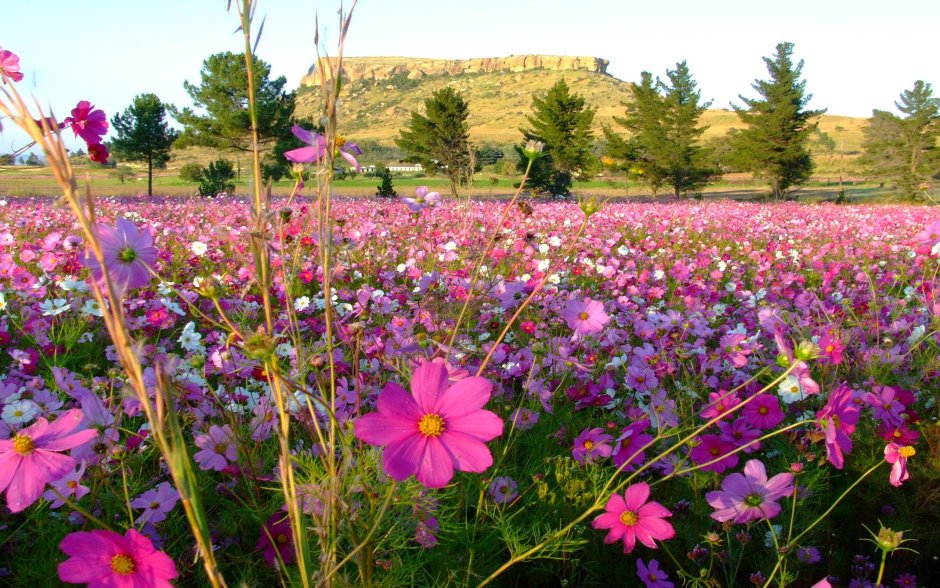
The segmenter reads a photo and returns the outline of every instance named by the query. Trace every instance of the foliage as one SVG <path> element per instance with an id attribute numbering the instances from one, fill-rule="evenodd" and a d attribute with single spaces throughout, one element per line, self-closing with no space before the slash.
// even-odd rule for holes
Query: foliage
<path id="1" fill-rule="evenodd" d="M 502 149 L 496 146 L 489 145 L 485 145 L 474 151 L 474 172 L 480 172 L 486 165 L 497 165 L 505 156 L 505 155 Z"/>
<path id="2" fill-rule="evenodd" d="M 805 93 L 806 80 L 799 80 L 804 62 L 792 63 L 793 44 L 786 42 L 777 45 L 775 57 L 763 57 L 770 76 L 770 80 L 756 80 L 751 86 L 762 98 L 751 99 L 740 96 L 746 107 L 733 106 L 740 120 L 748 126 L 737 134 L 735 145 L 737 159 L 756 176 L 768 179 L 773 199 L 780 200 L 788 198 L 792 188 L 800 186 L 810 178 L 814 165 L 806 145 L 809 137 L 816 127 L 815 119 L 823 114 L 825 110 L 805 110 L 813 95 Z"/>
<path id="3" fill-rule="evenodd" d="M 185 127 L 175 144 L 178 148 L 192 145 L 209 147 L 228 152 L 250 152 L 252 148 L 251 119 L 248 109 L 248 80 L 244 53 L 223 52 L 212 55 L 203 62 L 200 85 L 184 81 L 184 88 L 203 115 L 188 107 L 181 109 L 170 107 L 170 112 Z M 252 66 L 256 104 L 258 144 L 263 153 L 265 178 L 278 179 L 287 174 L 287 164 L 283 157 L 283 152 L 303 145 L 291 134 L 292 120 L 296 98 L 294 92 L 285 92 L 286 77 L 270 78 L 271 65 L 252 55 Z"/>
<path id="4" fill-rule="evenodd" d="M 623 140 L 608 127 L 604 127 L 607 155 L 622 162 L 621 169 L 637 169 L 636 176 L 649 184 L 655 194 L 662 185 L 671 186 L 675 196 L 698 192 L 719 173 L 710 160 L 708 150 L 700 144 L 701 136 L 707 128 L 698 126 L 698 119 L 711 103 L 700 104 L 701 95 L 685 61 L 676 64 L 676 69 L 667 71 L 669 85 L 656 78 L 655 83 L 650 72 L 642 72 L 640 84 L 632 83 L 633 101 L 626 105 L 626 117 L 613 119 L 621 126 L 627 129 L 631 135 L 627 141 Z"/>
<path id="5" fill-rule="evenodd" d="M 588 105 L 580 94 L 571 93 L 565 79 L 561 79 L 543 96 L 533 96 L 531 109 L 532 113 L 526 117 L 530 126 L 521 130 L 524 140 L 515 148 L 519 158 L 518 169 L 524 170 L 528 162 L 523 153 L 523 146 L 530 140 L 541 141 L 544 145 L 544 155 L 534 162 L 526 185 L 537 192 L 564 197 L 569 195 L 573 180 L 587 180 L 591 178 L 599 161 L 593 153 L 593 137 L 592 125 L 596 110 Z"/>
<path id="6" fill-rule="evenodd" d="M 377 196 L 385 198 L 391 198 L 398 197 L 393 185 L 392 175 L 388 167 L 382 166 L 378 174 L 381 182 L 378 186 Z"/>
<path id="7" fill-rule="evenodd" d="M 202 178 L 205 168 L 201 165 L 195 162 L 191 162 L 183 165 L 179 171 L 179 178 L 187 182 L 199 182 Z"/>
<path id="8" fill-rule="evenodd" d="M 207 167 L 203 170 L 199 178 L 199 184 L 198 191 L 201 196 L 206 196 L 213 197 L 223 193 L 232 193 L 235 188 L 234 180 L 236 173 L 231 162 L 225 159 L 220 159 L 209 163 Z"/>
<path id="9" fill-rule="evenodd" d="M 865 139 L 863 146 L 865 152 L 862 161 L 870 175 L 879 180 L 892 182 L 907 197 L 913 201 L 922 190 L 921 186 L 940 172 L 940 149 L 937 144 L 940 134 L 940 98 L 934 97 L 929 83 L 917 79 L 912 90 L 904 90 L 895 106 L 906 116 L 902 118 L 890 112 L 874 110 L 868 126 L 864 131 Z"/>
<path id="10" fill-rule="evenodd" d="M 419 163 L 430 173 L 435 174 L 443 171 L 450 181 L 452 195 L 458 196 L 458 187 L 470 178 L 470 154 L 468 117 L 469 107 L 460 94 L 450 86 L 434 92 L 424 103 L 425 115 L 412 111 L 411 120 L 406 130 L 401 130 L 395 142 L 405 153 L 404 161 Z"/>
<path id="11" fill-rule="evenodd" d="M 117 114 L 111 120 L 112 128 L 116 134 L 111 144 L 113 154 L 128 161 L 142 161 L 147 163 L 148 195 L 153 195 L 153 168 L 164 169 L 170 158 L 171 148 L 178 135 L 166 122 L 166 107 L 155 94 L 149 93 L 136 96 L 132 104 L 123 113 Z"/>

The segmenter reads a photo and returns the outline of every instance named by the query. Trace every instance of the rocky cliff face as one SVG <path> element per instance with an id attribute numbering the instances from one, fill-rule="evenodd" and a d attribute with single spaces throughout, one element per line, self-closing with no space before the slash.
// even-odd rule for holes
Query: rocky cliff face
<path id="1" fill-rule="evenodd" d="M 405 75 L 410 79 L 419 79 L 427 76 L 444 75 L 453 75 L 465 73 L 488 73 L 501 71 L 520 72 L 536 69 L 559 71 L 579 70 L 605 74 L 609 61 L 596 57 L 582 56 L 521 55 L 495 58 L 475 58 L 463 60 L 448 60 L 398 57 L 361 57 L 345 58 L 343 62 L 343 74 L 347 82 L 385 80 L 398 76 Z M 301 85 L 318 85 L 315 63 L 301 81 Z"/>

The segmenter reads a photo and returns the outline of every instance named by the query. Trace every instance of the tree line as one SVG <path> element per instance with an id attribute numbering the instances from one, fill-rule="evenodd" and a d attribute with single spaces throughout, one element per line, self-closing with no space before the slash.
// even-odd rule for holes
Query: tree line
<path id="1" fill-rule="evenodd" d="M 545 93 L 533 96 L 530 112 L 515 149 L 520 172 L 525 169 L 524 145 L 533 139 L 544 144 L 544 156 L 535 161 L 526 186 L 535 193 L 567 197 L 574 182 L 591 179 L 606 167 L 646 184 L 655 193 L 668 188 L 677 198 L 696 194 L 723 174 L 713 147 L 700 140 L 707 127 L 700 124 L 700 117 L 712 102 L 704 101 L 686 61 L 681 61 L 661 79 L 645 71 L 630 86 L 632 101 L 623 104 L 623 116 L 613 118 L 615 126 L 602 126 L 602 137 L 594 137 L 593 124 L 596 109 L 561 79 Z M 152 192 L 152 170 L 166 167 L 172 147 L 196 145 L 233 153 L 252 150 L 248 110 L 247 73 L 244 54 L 219 53 L 204 60 L 200 83 L 183 83 L 195 107 L 179 109 L 162 103 L 155 94 L 140 94 L 126 110 L 112 118 L 115 137 L 109 146 L 117 158 L 148 164 L 148 194 Z M 740 96 L 741 104 L 732 106 L 744 128 L 731 131 L 724 141 L 724 160 L 766 182 L 773 199 L 790 199 L 810 178 L 814 169 L 808 143 L 824 110 L 810 110 L 802 61 L 793 61 L 793 43 L 779 43 L 773 56 L 763 58 L 769 77 L 753 81 L 754 97 Z M 933 97 L 931 85 L 919 80 L 895 102 L 900 115 L 876 109 L 865 130 L 862 161 L 870 177 L 891 184 L 912 199 L 940 172 L 940 99 Z M 429 173 L 446 175 L 455 196 L 481 166 L 499 161 L 505 153 L 491 146 L 474 148 L 469 139 L 470 106 L 459 92 L 447 86 L 425 99 L 423 112 L 414 112 L 395 140 L 405 162 L 420 163 Z M 297 93 L 285 91 L 285 77 L 270 79 L 270 66 L 254 56 L 253 69 L 260 146 L 264 152 L 263 173 L 265 180 L 278 180 L 290 171 L 282 153 L 302 145 L 290 131 L 292 125 L 316 126 L 293 118 Z M 168 113 L 184 127 L 179 133 L 166 122 Z M 200 172 L 189 170 L 198 181 Z"/>

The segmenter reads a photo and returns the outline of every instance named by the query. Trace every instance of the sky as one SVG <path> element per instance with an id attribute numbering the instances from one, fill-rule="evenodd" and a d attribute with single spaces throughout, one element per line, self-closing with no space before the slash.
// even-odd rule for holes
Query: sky
<path id="1" fill-rule="evenodd" d="M 705 100 L 712 100 L 714 109 L 741 103 L 738 96 L 755 97 L 751 84 L 768 76 L 762 57 L 772 55 L 777 42 L 794 42 L 794 58 L 805 60 L 803 72 L 813 109 L 827 108 L 830 114 L 869 117 L 873 109 L 892 110 L 899 94 L 919 79 L 940 85 L 936 46 L 940 7 L 936 0 L 911 0 L 903 3 L 868 0 L 790 0 L 782 3 L 757 0 L 674 0 L 637 2 L 629 0 L 361 0 L 356 6 L 345 49 L 348 56 L 390 55 L 452 59 L 532 54 L 597 56 L 609 60 L 608 73 L 626 81 L 637 80 L 642 70 L 661 77 L 679 61 L 686 60 Z M 164 101 L 179 106 L 192 105 L 182 81 L 198 82 L 203 60 L 215 52 L 244 50 L 235 12 L 226 12 L 227 0 L 97 0 L 94 4 L 72 0 L 33 0 L 9 3 L 0 22 L 0 46 L 19 54 L 25 79 L 17 87 L 63 118 L 79 100 L 89 100 L 110 117 L 130 106 L 135 95 L 152 91 Z M 272 66 L 272 74 L 287 77 L 287 88 L 295 88 L 315 59 L 315 18 L 319 18 L 321 51 L 336 54 L 338 1 L 315 0 L 259 0 L 255 26 L 266 19 L 257 54 Z M 27 139 L 8 123 L 0 134 L 0 153 L 21 146 Z"/>

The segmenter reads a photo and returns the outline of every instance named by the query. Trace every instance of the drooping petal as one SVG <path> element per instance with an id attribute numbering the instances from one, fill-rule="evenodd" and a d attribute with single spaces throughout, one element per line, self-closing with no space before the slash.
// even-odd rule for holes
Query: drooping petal
<path id="1" fill-rule="evenodd" d="M 446 486 L 454 476 L 454 459 L 448 448 L 437 438 L 428 438 L 424 455 L 416 474 L 416 479 L 428 488 L 438 488 Z"/>
<path id="2" fill-rule="evenodd" d="M 467 377 L 455 383 L 445 390 L 438 400 L 437 409 L 443 417 L 449 420 L 458 417 L 472 413 L 479 410 L 490 400 L 492 385 L 489 380 L 481 377 Z"/>
<path id="3" fill-rule="evenodd" d="M 340 155 L 358 171 L 361 171 L 361 168 L 356 158 L 350 153 L 345 150 L 341 149 L 340 151 Z"/>
<path id="4" fill-rule="evenodd" d="M 311 145 L 284 152 L 284 157 L 288 160 L 295 163 L 311 163 L 319 160 L 322 155 L 322 151 L 312 146 Z"/>
<path id="5" fill-rule="evenodd" d="M 448 450 L 453 460 L 455 469 L 461 471 L 477 473 L 483 472 L 492 465 L 493 461 L 491 453 L 485 444 L 473 436 L 456 431 L 450 430 L 441 435 L 440 441 Z"/>
<path id="6" fill-rule="evenodd" d="M 448 379 L 446 367 L 438 363 L 425 362 L 414 371 L 410 385 L 411 391 L 418 405 L 424 413 L 439 413 L 439 399 L 447 389 Z"/>

